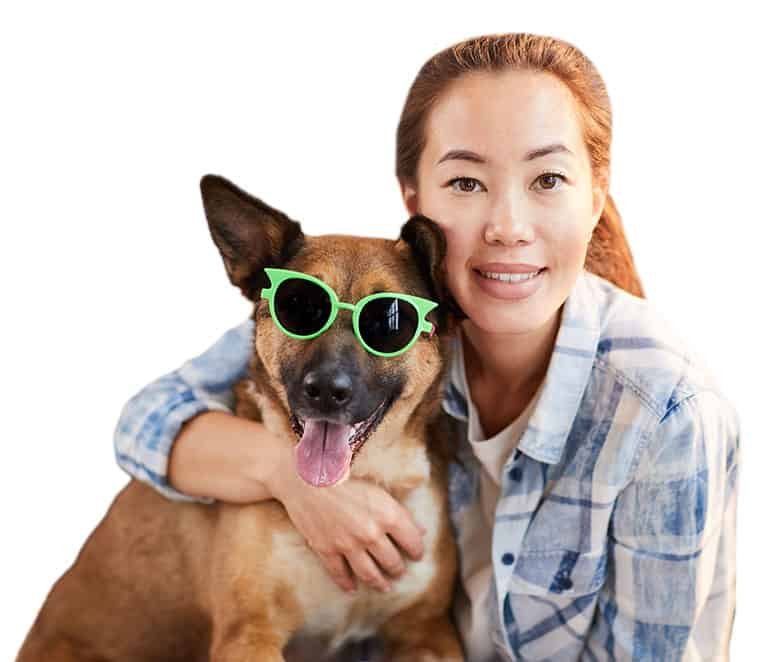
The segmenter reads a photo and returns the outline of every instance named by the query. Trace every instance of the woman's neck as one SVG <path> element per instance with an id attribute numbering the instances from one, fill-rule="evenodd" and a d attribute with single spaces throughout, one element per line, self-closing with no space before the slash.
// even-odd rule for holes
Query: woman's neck
<path id="1" fill-rule="evenodd" d="M 474 326 L 469 319 L 462 322 L 461 329 L 464 362 L 466 367 L 468 382 L 488 386 L 487 390 L 510 399 L 530 399 L 540 385 L 547 371 L 559 328 L 562 308 L 560 308 L 552 319 L 542 327 L 532 332 L 521 334 L 497 334 L 486 332 Z"/>

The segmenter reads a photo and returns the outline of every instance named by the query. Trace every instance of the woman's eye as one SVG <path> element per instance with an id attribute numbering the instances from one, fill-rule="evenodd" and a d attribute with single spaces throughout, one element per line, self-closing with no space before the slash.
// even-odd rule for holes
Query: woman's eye
<path id="1" fill-rule="evenodd" d="M 540 182 L 540 188 L 543 190 L 553 190 L 559 187 L 554 185 L 557 179 L 561 179 L 563 182 L 566 181 L 566 177 L 560 173 L 552 172 L 546 172 L 548 173 L 543 173 L 538 177 L 536 181 Z"/>
<path id="2" fill-rule="evenodd" d="M 447 186 L 452 186 L 456 192 L 469 193 L 474 192 L 476 186 L 482 186 L 478 180 L 468 177 L 461 177 L 450 180 L 447 184 Z"/>

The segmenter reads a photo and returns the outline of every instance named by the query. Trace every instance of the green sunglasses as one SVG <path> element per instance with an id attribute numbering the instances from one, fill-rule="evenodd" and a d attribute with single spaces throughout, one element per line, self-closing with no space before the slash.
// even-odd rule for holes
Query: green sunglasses
<path id="1" fill-rule="evenodd" d="M 435 301 L 400 293 L 384 292 L 368 295 L 355 304 L 341 302 L 332 288 L 322 281 L 308 274 L 296 271 L 276 268 L 264 268 L 271 285 L 261 291 L 261 298 L 268 300 L 270 313 L 279 329 L 289 337 L 304 340 L 315 338 L 328 330 L 336 319 L 339 309 L 352 310 L 353 331 L 363 347 L 372 354 L 384 357 L 396 356 L 408 350 L 423 332 L 433 335 L 436 327 L 423 318 L 438 305 Z"/>

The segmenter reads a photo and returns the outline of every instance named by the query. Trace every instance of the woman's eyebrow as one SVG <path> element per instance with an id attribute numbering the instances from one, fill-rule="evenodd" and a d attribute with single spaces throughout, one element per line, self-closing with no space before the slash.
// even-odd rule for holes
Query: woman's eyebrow
<path id="1" fill-rule="evenodd" d="M 482 164 L 489 163 L 486 158 L 470 150 L 458 149 L 448 150 L 438 161 L 436 165 L 448 160 L 464 160 Z M 523 158 L 523 161 L 528 161 L 557 152 L 573 155 L 573 152 L 560 142 L 552 144 L 529 151 Z"/>
<path id="2" fill-rule="evenodd" d="M 549 154 L 558 152 L 573 155 L 573 152 L 561 143 L 555 143 L 530 151 L 523 157 L 523 161 L 529 161 Z"/>
<path id="3" fill-rule="evenodd" d="M 454 149 L 448 151 L 437 163 L 437 165 L 447 160 L 464 160 L 479 163 L 488 163 L 486 158 L 476 153 L 469 150 L 459 149 Z"/>

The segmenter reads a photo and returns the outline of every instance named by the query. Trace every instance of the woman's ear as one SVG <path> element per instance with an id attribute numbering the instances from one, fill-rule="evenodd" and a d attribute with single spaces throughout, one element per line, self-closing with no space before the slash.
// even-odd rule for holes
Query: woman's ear
<path id="1" fill-rule="evenodd" d="M 418 211 L 418 202 L 416 190 L 409 184 L 399 179 L 399 183 L 403 202 L 410 216 L 414 216 Z"/>
<path id="2" fill-rule="evenodd" d="M 608 172 L 606 169 L 592 179 L 592 215 L 594 227 L 597 225 L 604 209 L 608 190 Z"/>

